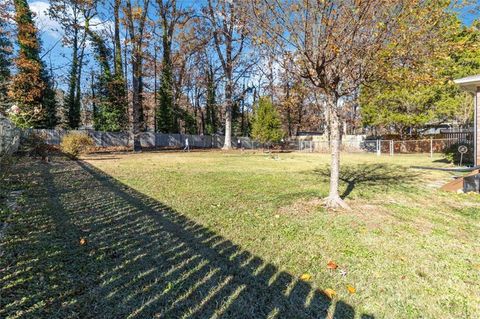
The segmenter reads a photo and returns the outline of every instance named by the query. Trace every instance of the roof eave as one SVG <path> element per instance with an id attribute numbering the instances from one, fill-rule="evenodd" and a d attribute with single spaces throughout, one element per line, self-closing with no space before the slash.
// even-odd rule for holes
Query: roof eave
<path id="1" fill-rule="evenodd" d="M 455 80 L 453 82 L 460 86 L 463 90 L 471 92 L 475 92 L 478 90 L 476 89 L 480 87 L 480 75 L 478 76 L 469 77 Z"/>

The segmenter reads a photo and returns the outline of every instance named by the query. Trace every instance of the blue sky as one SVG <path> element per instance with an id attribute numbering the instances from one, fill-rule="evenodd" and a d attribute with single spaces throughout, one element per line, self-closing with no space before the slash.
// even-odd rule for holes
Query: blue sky
<path id="1" fill-rule="evenodd" d="M 68 47 L 63 47 L 61 40 L 61 34 L 56 29 L 60 30 L 61 28 L 57 22 L 51 20 L 45 12 L 49 5 L 47 0 L 29 0 L 32 11 L 36 13 L 36 22 L 42 32 L 41 37 L 43 44 L 43 48 L 44 52 L 49 50 L 49 54 L 44 57 L 45 61 L 50 68 L 51 65 L 56 76 L 56 79 L 60 86 L 63 86 L 63 81 L 62 76 L 67 74 L 70 61 L 69 55 L 72 53 Z M 468 11 L 468 9 L 464 9 L 460 14 L 460 18 L 464 24 L 469 25 L 475 20 L 479 18 L 478 14 L 473 14 Z M 200 5 L 206 1 L 203 0 L 177 0 L 179 5 L 186 7 L 195 7 Z M 98 28 L 107 28 L 110 26 L 102 24 Z M 85 72 L 89 72 L 90 65 L 86 65 Z"/>

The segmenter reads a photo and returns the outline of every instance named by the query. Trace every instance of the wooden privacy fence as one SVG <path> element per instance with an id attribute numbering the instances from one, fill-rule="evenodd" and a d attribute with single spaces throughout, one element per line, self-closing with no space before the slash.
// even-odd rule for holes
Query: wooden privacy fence
<path id="1" fill-rule="evenodd" d="M 473 132 L 474 134 L 474 132 L 473 128 L 468 128 L 464 129 L 444 129 L 440 130 L 440 135 L 441 133 L 442 138 L 449 139 L 456 139 L 460 141 L 465 142 L 473 141 L 474 137 Z"/>
<path id="2" fill-rule="evenodd" d="M 140 133 L 140 140 L 142 147 L 147 148 L 167 147 L 180 148 L 185 146 L 185 142 L 188 137 L 189 147 L 202 148 L 221 148 L 224 144 L 224 136 L 216 135 L 200 135 L 178 134 L 170 134 L 147 132 Z M 105 132 L 89 130 L 68 130 L 46 129 L 30 129 L 22 131 L 25 136 L 32 132 L 45 136 L 47 143 L 54 145 L 59 145 L 63 137 L 70 132 L 85 133 L 91 136 L 97 146 L 102 147 L 128 147 L 132 146 L 132 135 L 128 132 Z M 252 149 L 262 147 L 259 143 L 247 137 L 232 137 L 232 147 L 239 147 L 239 142 L 243 148 Z"/>

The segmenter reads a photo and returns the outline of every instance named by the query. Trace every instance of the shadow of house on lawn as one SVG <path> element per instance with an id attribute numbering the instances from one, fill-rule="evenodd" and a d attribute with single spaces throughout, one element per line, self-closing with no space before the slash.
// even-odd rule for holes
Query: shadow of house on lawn
<path id="1" fill-rule="evenodd" d="M 390 187 L 408 183 L 414 180 L 419 175 L 408 171 L 407 167 L 397 165 L 377 164 L 360 164 L 356 165 L 349 165 L 341 166 L 339 179 L 347 186 L 341 196 L 344 199 L 349 196 L 356 187 L 360 186 L 383 187 Z M 326 167 L 326 168 L 315 169 L 314 173 L 319 175 L 323 178 L 328 179 L 330 178 L 330 168 Z"/>
<path id="2" fill-rule="evenodd" d="M 37 202 L 49 200 L 47 212 L 52 228 L 43 227 L 31 241 L 32 249 L 37 255 L 27 260 L 19 259 L 23 266 L 9 268 L 1 282 L 7 286 L 0 289 L 5 298 L 1 305 L 0 317 L 10 315 L 9 311 L 24 312 L 18 317 L 79 318 L 332 318 L 374 318 L 369 315 L 356 315 L 352 306 L 340 300 L 331 300 L 319 290 L 270 264 L 159 202 L 130 188 L 84 162 L 56 162 L 38 165 L 45 190 L 43 194 L 37 195 Z M 41 276 L 40 285 L 28 286 L 28 290 L 21 289 L 28 281 Z M 87 243 L 80 245 L 79 238 L 85 238 Z M 17 283 L 22 275 L 27 280 Z"/>

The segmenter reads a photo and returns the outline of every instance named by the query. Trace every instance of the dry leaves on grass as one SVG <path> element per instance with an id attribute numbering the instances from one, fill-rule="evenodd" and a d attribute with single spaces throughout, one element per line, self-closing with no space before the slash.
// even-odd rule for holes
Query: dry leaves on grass
<path id="1" fill-rule="evenodd" d="M 338 268 L 338 265 L 333 261 L 329 261 L 327 264 L 327 268 L 330 269 L 334 270 Z"/>
<path id="2" fill-rule="evenodd" d="M 300 276 L 300 280 L 305 281 L 311 281 L 312 277 L 310 274 L 305 273 Z"/>
<path id="3" fill-rule="evenodd" d="M 356 293 L 356 288 L 350 285 L 347 285 L 347 289 L 350 294 L 352 294 Z"/>
<path id="4" fill-rule="evenodd" d="M 79 241 L 79 244 L 82 246 L 86 244 L 87 244 L 87 240 L 85 238 L 81 238 Z"/>
<path id="5" fill-rule="evenodd" d="M 331 289 L 332 288 L 328 288 L 323 291 L 327 297 L 328 296 L 331 300 L 332 299 L 337 295 L 335 290 Z"/>

